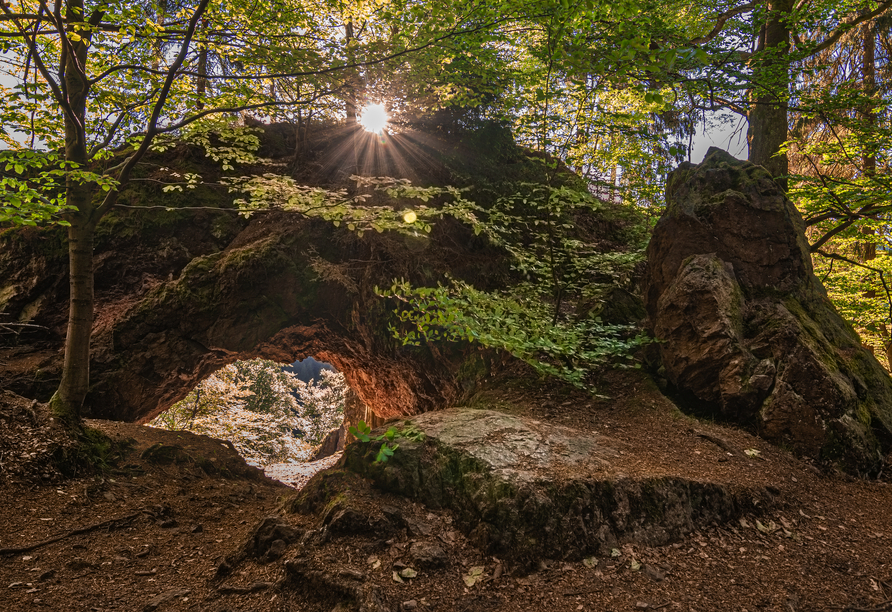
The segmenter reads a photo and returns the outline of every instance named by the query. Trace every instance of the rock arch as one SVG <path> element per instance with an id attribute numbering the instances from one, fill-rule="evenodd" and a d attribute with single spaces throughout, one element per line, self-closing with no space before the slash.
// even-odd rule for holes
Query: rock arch
<path id="1" fill-rule="evenodd" d="M 232 220 L 233 213 L 183 214 L 176 223 L 141 220 L 143 231 L 131 236 L 115 235 L 96 249 L 97 309 L 91 360 L 91 388 L 84 410 L 85 416 L 142 422 L 164 411 L 213 371 L 235 360 L 258 357 L 289 363 L 310 355 L 334 364 L 363 402 L 377 416 L 386 418 L 419 413 L 454 403 L 461 395 L 460 364 L 472 353 L 466 349 L 435 349 L 402 346 L 389 332 L 393 306 L 374 294 L 374 286 L 388 286 L 397 277 L 432 283 L 446 273 L 471 279 L 499 262 L 500 256 L 459 223 L 447 219 L 436 225 L 430 239 L 410 239 L 394 234 L 367 234 L 361 238 L 332 224 L 278 212 L 255 214 L 249 222 Z M 36 322 L 49 330 L 5 365 L 15 391 L 45 400 L 53 391 L 60 367 L 67 291 L 64 257 L 45 251 L 48 233 L 31 230 L 16 233 L 18 260 L 32 262 L 27 266 L 6 265 L 12 279 L 5 310 L 14 316 L 38 303 Z M 27 362 L 30 370 L 15 372 L 8 368 Z M 224 225 L 229 235 L 216 239 Z"/>

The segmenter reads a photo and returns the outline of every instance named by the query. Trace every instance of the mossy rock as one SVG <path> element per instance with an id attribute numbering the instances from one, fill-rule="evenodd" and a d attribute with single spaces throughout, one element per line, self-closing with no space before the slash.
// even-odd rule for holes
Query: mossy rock
<path id="1" fill-rule="evenodd" d="M 648 249 L 648 273 L 644 284 L 649 325 L 658 341 L 659 358 L 654 365 L 680 399 L 694 411 L 739 424 L 803 456 L 821 460 L 857 475 L 879 474 L 885 454 L 892 450 L 892 378 L 862 345 L 852 326 L 839 316 L 814 272 L 801 214 L 763 168 L 734 158 L 719 149 L 711 149 L 701 165 L 683 164 L 667 181 L 667 209 L 657 225 Z"/>
<path id="2" fill-rule="evenodd" d="M 384 429 L 373 432 L 372 440 L 348 445 L 344 458 L 344 467 L 372 480 L 381 489 L 419 500 L 431 507 L 452 509 L 462 530 L 489 553 L 527 565 L 533 565 L 543 557 L 577 559 L 589 554 L 607 554 L 620 543 L 631 542 L 646 545 L 660 545 L 673 542 L 703 525 L 735 519 L 756 504 L 770 505 L 770 496 L 761 489 L 742 490 L 719 482 L 697 481 L 675 476 L 631 478 L 622 474 L 621 457 L 606 438 L 495 411 L 455 408 L 414 417 L 407 423 L 424 434 L 423 440 L 396 437 L 398 447 L 388 462 L 375 462 L 382 440 L 374 440 Z M 332 488 L 320 480 L 315 491 Z M 307 493 L 304 506 L 319 493 Z"/>

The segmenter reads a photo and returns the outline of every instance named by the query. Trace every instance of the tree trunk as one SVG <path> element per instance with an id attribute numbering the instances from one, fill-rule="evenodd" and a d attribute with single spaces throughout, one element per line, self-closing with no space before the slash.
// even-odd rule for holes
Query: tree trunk
<path id="1" fill-rule="evenodd" d="M 792 0 L 769 0 L 769 12 L 764 32 L 764 49 L 755 60 L 753 71 L 753 82 L 752 103 L 748 119 L 749 161 L 764 166 L 775 177 L 785 176 L 789 171 L 787 154 L 777 155 L 782 144 L 787 140 L 788 122 L 787 112 L 790 81 L 789 49 L 790 29 L 787 20 L 792 9 Z M 778 179 L 778 183 L 786 190 L 787 179 Z"/>
<path id="2" fill-rule="evenodd" d="M 865 123 L 865 132 L 872 133 L 876 122 L 873 99 L 876 89 L 875 31 L 873 22 L 869 21 L 861 25 L 862 39 L 862 89 L 866 99 L 865 103 L 860 112 Z M 874 147 L 870 144 L 865 144 L 862 153 L 862 172 L 865 177 L 873 177 L 876 173 L 876 157 Z M 870 238 L 860 244 L 859 254 L 861 262 L 876 259 L 876 242 Z M 859 230 L 863 235 L 870 236 L 875 235 L 875 229 L 863 225 Z"/>
<path id="3" fill-rule="evenodd" d="M 197 79 L 196 88 L 197 99 L 196 108 L 201 111 L 204 108 L 208 82 L 207 77 L 208 50 L 205 33 L 207 26 L 207 20 L 203 19 L 201 23 L 201 39 L 199 42 L 199 53 L 197 71 L 198 75 Z"/>
<path id="4" fill-rule="evenodd" d="M 874 97 L 876 93 L 876 60 L 875 37 L 875 25 L 873 21 L 868 21 L 862 25 L 862 84 L 863 92 L 867 99 L 864 106 L 861 110 L 862 116 L 869 131 L 876 125 L 876 119 Z M 869 145 L 864 148 L 862 155 L 862 168 L 864 175 L 869 177 L 876 175 L 876 156 L 874 147 Z"/>
<path id="5" fill-rule="evenodd" d="M 80 410 L 89 388 L 90 343 L 93 319 L 93 229 L 91 224 L 75 217 L 68 231 L 70 288 L 69 309 L 69 318 L 62 378 L 59 388 L 51 400 L 51 408 L 54 415 L 70 425 L 78 424 L 80 417 Z"/>
<path id="6" fill-rule="evenodd" d="M 69 317 L 62 377 L 59 388 L 49 402 L 54 415 L 73 428 L 80 427 L 80 410 L 89 388 L 90 339 L 93 321 L 93 235 L 96 222 L 92 186 L 84 184 L 68 175 L 66 179 L 66 202 L 76 208 L 67 218 L 71 225 L 68 230 L 70 283 Z M 62 62 L 67 93 L 68 110 L 65 114 L 65 159 L 82 167 L 86 166 L 88 157 L 85 128 L 86 107 L 89 85 L 81 68 L 86 65 L 87 46 L 83 40 L 71 43 L 70 51 L 63 47 Z M 66 17 L 68 23 L 83 21 L 83 0 L 70 0 Z"/>
<path id="7" fill-rule="evenodd" d="M 358 116 L 357 101 L 357 68 L 351 68 L 348 72 L 348 81 L 345 87 L 345 93 L 346 117 L 347 125 L 352 127 L 356 125 Z M 348 63 L 355 64 L 355 55 L 351 49 L 350 43 L 355 40 L 354 33 L 354 29 L 352 21 L 348 21 L 345 25 L 345 34 Z"/>

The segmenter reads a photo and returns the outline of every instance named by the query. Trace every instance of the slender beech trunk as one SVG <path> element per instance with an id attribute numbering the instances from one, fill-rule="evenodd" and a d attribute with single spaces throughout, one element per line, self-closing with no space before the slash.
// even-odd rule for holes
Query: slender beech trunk
<path id="1" fill-rule="evenodd" d="M 71 174 L 66 177 L 66 202 L 75 208 L 66 217 L 70 224 L 69 232 L 70 286 L 69 319 L 62 376 L 59 388 L 50 400 L 50 408 L 54 415 L 74 430 L 80 430 L 80 411 L 89 389 L 90 344 L 93 322 L 93 237 L 96 226 L 103 215 L 115 205 L 121 187 L 128 183 L 133 168 L 147 151 L 157 131 L 157 124 L 175 76 L 185 60 L 200 20 L 210 0 L 199 0 L 199 4 L 191 19 L 180 50 L 169 69 L 167 77 L 157 96 L 143 141 L 124 163 L 118 175 L 119 188 L 110 190 L 101 202 L 94 201 L 95 185 L 82 183 Z M 82 36 L 78 41 L 70 41 L 63 31 L 58 75 L 64 82 L 64 94 L 56 97 L 63 110 L 65 130 L 65 159 L 79 167 L 87 167 L 89 156 L 85 129 L 90 81 L 84 73 L 90 36 Z M 84 17 L 84 0 L 67 0 L 65 24 L 81 24 Z M 74 31 L 73 25 L 66 25 L 67 31 Z M 90 19 L 102 17 L 97 13 Z"/>
<path id="2" fill-rule="evenodd" d="M 752 103 L 748 119 L 749 161 L 764 166 L 774 177 L 785 176 L 789 171 L 787 154 L 776 155 L 788 136 L 788 100 L 790 81 L 789 49 L 790 45 L 790 27 L 788 21 L 792 6 L 792 0 L 769 0 L 767 21 L 764 30 L 764 48 L 754 62 Z M 787 179 L 777 179 L 783 188 L 787 187 Z"/>
<path id="3" fill-rule="evenodd" d="M 356 125 L 358 116 L 357 101 L 357 69 L 353 68 L 348 71 L 348 82 L 345 88 L 346 96 L 345 94 L 346 115 L 347 125 L 352 127 Z M 347 52 L 347 59 L 350 64 L 355 64 L 355 55 L 350 44 L 355 40 L 353 21 L 348 21 L 345 25 L 345 37 Z"/>
<path id="4" fill-rule="evenodd" d="M 66 181 L 66 201 L 77 208 L 68 217 L 70 224 L 68 232 L 70 271 L 69 317 L 62 377 L 59 388 L 49 403 L 54 415 L 72 427 L 79 427 L 81 407 L 88 391 L 89 381 L 90 340 L 93 321 L 93 237 L 96 222 L 92 187 L 75 180 L 69 175 Z M 89 86 L 82 68 L 86 65 L 87 45 L 82 40 L 63 47 L 60 62 L 67 93 L 68 108 L 64 115 L 65 133 L 65 159 L 82 167 L 86 165 L 88 158 L 85 130 L 86 105 Z M 83 0 L 71 0 L 65 21 L 82 22 Z"/>
<path id="5" fill-rule="evenodd" d="M 204 108 L 207 89 L 208 49 L 206 37 L 207 19 L 201 20 L 201 36 L 197 70 L 198 74 L 196 86 L 197 101 L 196 108 L 201 111 Z"/>
<path id="6" fill-rule="evenodd" d="M 862 87 L 866 100 L 861 112 L 864 120 L 868 128 L 872 128 L 876 123 L 875 105 L 876 85 L 876 74 L 875 21 L 868 21 L 862 25 Z M 876 172 L 876 155 L 873 147 L 869 146 L 864 149 L 862 156 L 862 169 L 865 176 L 874 176 Z"/>
<path id="7" fill-rule="evenodd" d="M 865 125 L 866 131 L 870 132 L 876 121 L 873 98 L 876 90 L 876 67 L 875 34 L 874 24 L 871 20 L 861 25 L 862 45 L 862 90 L 865 97 L 865 103 L 859 110 Z M 865 177 L 873 177 L 876 173 L 876 157 L 874 149 L 869 145 L 862 150 L 862 172 Z M 868 261 L 876 258 L 876 241 L 872 238 L 868 238 L 859 245 L 859 261 Z M 859 231 L 866 236 L 875 236 L 875 231 L 872 227 L 862 226 Z"/>
<path id="8" fill-rule="evenodd" d="M 88 391 L 89 381 L 90 342 L 93 320 L 93 230 L 92 223 L 81 219 L 79 214 L 72 221 L 68 230 L 70 290 L 69 315 L 62 379 L 59 388 L 50 403 L 54 414 L 67 423 L 73 425 L 78 422 L 82 405 Z"/>

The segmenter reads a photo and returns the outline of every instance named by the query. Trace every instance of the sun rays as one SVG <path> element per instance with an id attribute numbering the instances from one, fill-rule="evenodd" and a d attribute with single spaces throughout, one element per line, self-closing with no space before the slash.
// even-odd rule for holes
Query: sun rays
<path id="1" fill-rule="evenodd" d="M 379 135 L 383 133 L 389 119 L 385 108 L 383 104 L 368 104 L 362 111 L 359 121 L 362 126 L 365 130 Z"/>

